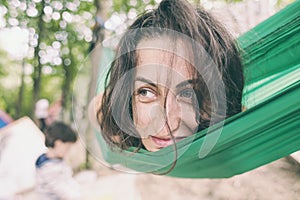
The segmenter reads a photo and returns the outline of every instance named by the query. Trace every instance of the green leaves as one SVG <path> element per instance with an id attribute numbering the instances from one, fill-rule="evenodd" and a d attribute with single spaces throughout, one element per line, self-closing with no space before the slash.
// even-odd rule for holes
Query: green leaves
<path id="1" fill-rule="evenodd" d="M 24 96 L 26 98 L 24 106 L 20 111 L 25 115 L 29 115 L 33 110 L 33 104 L 39 98 L 46 98 L 53 102 L 62 95 L 62 87 L 67 88 L 71 88 L 76 73 L 83 59 L 88 53 L 88 49 L 92 36 L 91 28 L 93 24 L 93 18 L 96 10 L 92 1 L 66 0 L 8 0 L 1 3 L 0 18 L 2 13 L 5 24 L 4 28 L 11 29 L 14 27 L 20 27 L 28 32 L 28 44 L 27 42 L 28 50 L 22 58 L 26 64 L 32 66 L 32 70 L 27 71 L 25 75 L 25 85 L 26 90 Z M 7 98 L 12 98 L 11 102 L 15 102 L 18 95 L 14 93 L 10 95 L 6 93 Z M 20 78 L 21 80 L 22 68 L 21 63 L 13 66 L 16 70 L 20 72 Z M 11 112 L 14 113 L 15 106 L 8 104 L 4 107 L 10 107 Z M 9 57 L 0 55 L 0 59 L 9 60 Z M 54 85 L 50 80 L 56 80 Z M 0 76 L 4 73 L 0 69 Z M 17 86 L 14 91 L 19 91 Z M 69 98 L 64 101 L 69 101 Z M 53 94 L 54 90 L 56 94 Z M 12 66 L 7 67 L 12 68 Z"/>

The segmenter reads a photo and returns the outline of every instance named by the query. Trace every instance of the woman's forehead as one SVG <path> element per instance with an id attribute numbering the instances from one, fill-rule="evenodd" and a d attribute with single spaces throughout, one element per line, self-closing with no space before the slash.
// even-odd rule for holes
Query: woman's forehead
<path id="1" fill-rule="evenodd" d="M 151 64 L 162 65 L 180 69 L 180 68 L 185 69 L 191 67 L 192 64 L 186 59 L 171 52 L 165 50 L 159 49 L 139 49 L 137 52 L 137 63 L 138 67 L 142 65 L 147 65 Z"/>
<path id="2" fill-rule="evenodd" d="M 136 49 L 138 52 L 146 50 L 152 50 L 152 52 L 155 52 L 159 54 L 164 53 L 166 53 L 163 55 L 174 55 L 184 60 L 189 61 L 191 56 L 191 46 L 188 41 L 186 41 L 182 39 L 176 38 L 178 39 L 168 37 L 166 36 L 161 36 L 158 38 L 144 39 L 139 42 Z"/>
<path id="3" fill-rule="evenodd" d="M 137 52 L 137 68 L 148 68 L 149 70 L 160 71 L 168 70 L 175 71 L 180 74 L 184 76 L 189 76 L 190 72 L 193 71 L 192 68 L 193 65 L 186 59 L 179 56 L 171 52 L 160 49 L 152 49 L 148 48 L 150 49 L 139 49 Z"/>
<path id="4" fill-rule="evenodd" d="M 136 79 L 146 79 L 151 82 L 161 84 L 159 85 L 164 85 L 168 82 L 169 86 L 176 85 L 180 82 L 193 79 L 193 73 L 192 66 L 184 59 L 169 52 L 158 50 L 148 49 L 138 50 L 138 62 L 136 70 Z"/>

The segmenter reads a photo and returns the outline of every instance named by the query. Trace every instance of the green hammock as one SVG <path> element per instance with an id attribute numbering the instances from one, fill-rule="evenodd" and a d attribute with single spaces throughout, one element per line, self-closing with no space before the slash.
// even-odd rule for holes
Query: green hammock
<path id="1" fill-rule="evenodd" d="M 167 147 L 157 152 L 150 152 L 143 150 L 133 154 L 133 148 L 126 151 L 110 151 L 100 133 L 96 134 L 104 159 L 113 166 L 118 165 L 140 172 L 152 172 L 160 174 L 167 172 L 167 176 L 191 178 L 220 178 L 229 177 L 243 173 L 288 155 L 300 149 L 300 11 L 300 1 L 296 1 L 237 39 L 244 52 L 246 84 L 243 101 L 248 110 L 226 120 L 224 126 L 218 124 L 181 141 L 176 143 L 178 155 L 174 153 L 174 146 Z M 176 158 L 177 162 L 174 168 L 168 173 Z M 217 138 L 216 143 L 211 150 L 212 142 Z"/>

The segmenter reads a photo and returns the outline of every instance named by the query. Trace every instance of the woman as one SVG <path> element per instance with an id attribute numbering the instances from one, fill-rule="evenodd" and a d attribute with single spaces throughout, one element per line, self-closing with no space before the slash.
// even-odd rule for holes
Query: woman
<path id="1" fill-rule="evenodd" d="M 150 151 L 157 151 L 191 135 L 241 111 L 241 102 L 244 83 L 242 62 L 238 50 L 232 38 L 218 22 L 203 9 L 195 9 L 187 2 L 183 0 L 163 0 L 157 8 L 138 17 L 125 33 L 119 43 L 115 60 L 112 64 L 106 80 L 106 87 L 102 97 L 101 106 L 97 114 L 104 138 L 108 144 L 124 149 L 131 147 L 144 148 Z"/>

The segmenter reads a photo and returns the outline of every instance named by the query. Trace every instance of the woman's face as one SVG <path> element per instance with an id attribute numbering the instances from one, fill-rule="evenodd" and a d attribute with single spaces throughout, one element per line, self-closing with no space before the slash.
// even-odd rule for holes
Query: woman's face
<path id="1" fill-rule="evenodd" d="M 147 48 L 150 44 L 164 42 L 161 40 L 141 41 L 138 47 L 137 55 L 138 60 L 134 85 L 133 106 L 133 119 L 137 130 L 141 137 L 142 142 L 146 149 L 150 151 L 156 151 L 169 145 L 173 144 L 172 134 L 176 142 L 195 133 L 198 127 L 196 111 L 197 110 L 196 96 L 193 89 L 194 78 L 192 75 L 192 69 L 190 64 L 183 58 L 174 53 L 165 51 L 160 48 Z"/>

